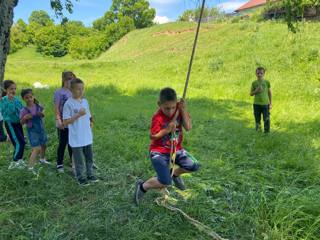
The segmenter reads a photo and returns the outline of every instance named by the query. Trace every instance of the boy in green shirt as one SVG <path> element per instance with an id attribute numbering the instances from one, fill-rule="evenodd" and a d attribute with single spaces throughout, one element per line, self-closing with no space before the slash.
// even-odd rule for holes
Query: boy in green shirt
<path id="1" fill-rule="evenodd" d="M 265 70 L 263 67 L 257 67 L 256 72 L 257 80 L 253 82 L 251 87 L 250 96 L 254 96 L 254 102 L 253 107 L 256 126 L 256 131 L 260 131 L 261 129 L 261 114 L 263 115 L 264 127 L 264 133 L 269 133 L 270 131 L 270 112 L 269 112 L 272 107 L 272 94 L 271 89 L 270 82 L 266 80 L 264 80 Z"/>

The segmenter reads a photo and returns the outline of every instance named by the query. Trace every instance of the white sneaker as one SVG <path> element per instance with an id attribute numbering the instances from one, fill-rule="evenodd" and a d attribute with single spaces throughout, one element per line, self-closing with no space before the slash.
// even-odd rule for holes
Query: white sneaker
<path id="1" fill-rule="evenodd" d="M 18 169 L 22 169 L 26 167 L 26 165 L 23 159 L 19 159 L 17 162 L 17 167 Z"/>
<path id="2" fill-rule="evenodd" d="M 10 170 L 16 168 L 17 168 L 18 164 L 16 161 L 11 161 L 11 162 L 8 168 Z"/>
<path id="3" fill-rule="evenodd" d="M 46 164 L 51 165 L 51 162 L 49 162 L 45 159 L 40 159 L 39 163 L 40 161 L 40 164 Z"/>
<path id="4" fill-rule="evenodd" d="M 28 167 L 28 172 L 29 170 L 32 174 L 37 175 L 37 173 L 34 168 L 35 167 Z"/>
<path id="5" fill-rule="evenodd" d="M 57 168 L 57 172 L 60 173 L 64 173 L 64 167 L 62 166 L 58 166 Z"/>

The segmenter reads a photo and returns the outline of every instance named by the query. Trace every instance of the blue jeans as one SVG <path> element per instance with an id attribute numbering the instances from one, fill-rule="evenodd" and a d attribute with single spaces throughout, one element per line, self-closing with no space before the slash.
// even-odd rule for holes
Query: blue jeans
<path id="1" fill-rule="evenodd" d="M 151 152 L 150 155 L 151 161 L 154 168 L 157 174 L 157 178 L 160 183 L 164 185 L 171 185 L 172 181 L 170 170 L 170 154 L 166 154 L 155 152 Z M 185 150 L 181 150 L 177 152 L 176 157 L 175 164 L 179 166 L 179 167 L 188 171 L 191 172 L 197 171 L 199 168 L 199 163 L 193 158 Z"/>

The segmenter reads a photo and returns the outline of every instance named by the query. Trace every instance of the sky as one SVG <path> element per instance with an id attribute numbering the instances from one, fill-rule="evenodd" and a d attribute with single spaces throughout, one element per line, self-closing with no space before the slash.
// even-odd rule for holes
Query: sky
<path id="1" fill-rule="evenodd" d="M 156 8 L 156 16 L 155 21 L 159 23 L 164 23 L 177 20 L 180 15 L 187 9 L 193 9 L 199 6 L 201 0 L 149 0 L 151 7 Z M 81 0 L 77 1 L 74 1 L 74 8 L 72 14 L 64 14 L 71 20 L 81 20 L 86 26 L 90 26 L 94 20 L 104 15 L 104 14 L 110 7 L 112 0 Z M 37 10 L 46 10 L 52 18 L 55 18 L 54 12 L 50 9 L 50 0 L 19 0 L 18 6 L 14 9 L 14 20 L 16 21 L 21 17 L 26 23 L 32 11 Z M 206 3 L 207 7 L 217 6 L 226 12 L 231 12 L 246 2 L 246 0 L 207 0 Z"/>

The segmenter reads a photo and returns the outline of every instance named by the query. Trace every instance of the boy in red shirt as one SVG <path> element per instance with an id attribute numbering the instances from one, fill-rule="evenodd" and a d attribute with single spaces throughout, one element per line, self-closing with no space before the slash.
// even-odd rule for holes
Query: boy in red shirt
<path id="1" fill-rule="evenodd" d="M 188 132 L 191 128 L 191 120 L 185 106 L 185 102 L 182 100 L 177 103 L 177 96 L 175 91 L 171 88 L 165 88 L 161 90 L 158 103 L 159 109 L 153 117 L 150 133 L 151 142 L 150 147 L 150 156 L 152 164 L 157 174 L 157 177 L 153 177 L 144 182 L 139 179 L 136 184 L 134 200 L 138 204 L 145 193 L 151 189 L 161 189 L 171 185 L 172 180 L 175 186 L 181 190 L 185 190 L 185 186 L 180 176 L 181 174 L 191 172 L 197 171 L 200 165 L 182 148 L 183 134 L 182 127 Z M 171 138 L 174 136 L 176 140 L 176 155 L 175 164 L 179 166 L 179 168 L 174 169 L 173 177 L 171 177 L 170 166 Z"/>

